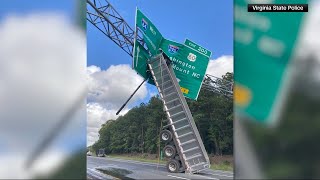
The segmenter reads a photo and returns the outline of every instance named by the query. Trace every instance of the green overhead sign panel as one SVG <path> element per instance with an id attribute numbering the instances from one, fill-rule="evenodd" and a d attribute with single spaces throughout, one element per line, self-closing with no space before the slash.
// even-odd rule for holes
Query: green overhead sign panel
<path id="1" fill-rule="evenodd" d="M 145 43 L 147 49 L 140 44 L 136 41 L 134 45 L 134 54 L 133 67 L 137 72 L 139 74 L 146 79 L 150 77 L 147 71 L 147 63 L 149 56 L 149 51 L 151 56 L 156 55 L 160 53 L 160 49 L 171 59 L 173 63 L 172 67 L 179 83 L 181 90 L 185 97 L 196 100 L 199 94 L 211 54 L 211 52 L 206 49 L 187 39 L 184 44 L 178 43 L 164 39 L 160 32 L 150 20 L 138 9 L 136 11 L 136 30 L 142 32 L 143 39 Z M 151 80 L 149 80 L 150 85 L 155 83 Z"/>
<path id="2" fill-rule="evenodd" d="M 286 13 L 270 12 L 247 12 L 247 0 L 236 0 L 234 5 L 235 17 L 234 23 L 235 75 L 235 91 L 234 96 L 236 113 L 242 115 L 259 122 L 265 123 L 269 123 L 276 119 L 278 113 L 281 106 L 282 98 L 287 87 L 282 85 L 288 82 L 289 75 L 288 66 L 291 62 L 293 58 L 295 44 L 299 33 L 302 20 L 305 13 L 297 12 Z M 276 0 L 272 3 L 282 3 L 285 1 Z M 299 3 L 307 3 L 307 0 L 300 0 Z"/>
<path id="3" fill-rule="evenodd" d="M 172 67 L 179 83 L 181 90 L 185 97 L 192 99 L 197 100 L 206 71 L 208 66 L 209 58 L 203 54 L 189 47 L 179 43 L 169 40 L 163 39 L 160 47 L 165 54 L 171 59 L 172 63 Z"/>
<path id="4" fill-rule="evenodd" d="M 148 49 L 152 55 L 155 55 L 159 53 L 159 49 L 161 42 L 163 38 L 160 32 L 159 31 L 151 21 L 138 9 L 136 9 L 136 27 L 140 29 L 143 34 L 143 37 Z"/>
<path id="5" fill-rule="evenodd" d="M 148 67 L 147 66 L 147 62 L 149 58 L 149 54 L 148 53 L 142 45 L 137 41 L 135 41 L 134 46 L 133 57 L 133 61 L 132 68 L 141 76 L 145 79 L 147 79 L 150 77 L 150 73 L 147 72 Z M 149 83 L 154 85 L 154 83 L 150 78 L 148 82 Z"/>
<path id="6" fill-rule="evenodd" d="M 147 65 L 148 57 L 149 57 L 148 53 L 144 48 L 138 41 L 135 41 L 134 46 L 133 58 L 133 62 L 132 66 L 135 71 L 144 78 L 146 79 L 148 78 L 147 69 Z"/>
<path id="7" fill-rule="evenodd" d="M 188 39 L 186 39 L 184 44 L 189 47 L 205 55 L 206 56 L 208 56 L 210 58 L 212 54 L 212 52 L 204 48 L 199 45 L 198 45 L 190 40 Z"/>

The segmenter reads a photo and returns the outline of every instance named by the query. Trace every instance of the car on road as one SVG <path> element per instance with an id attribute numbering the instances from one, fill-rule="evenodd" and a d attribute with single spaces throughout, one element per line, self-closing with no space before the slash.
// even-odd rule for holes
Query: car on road
<path id="1" fill-rule="evenodd" d="M 87 156 L 92 156 L 92 154 L 89 150 L 89 152 L 87 152 Z"/>
<path id="2" fill-rule="evenodd" d="M 99 149 L 97 155 L 99 157 L 105 157 L 105 149 Z"/>
<path id="3" fill-rule="evenodd" d="M 98 153 L 98 157 L 105 157 L 105 154 L 101 154 L 103 153 L 99 154 Z"/>

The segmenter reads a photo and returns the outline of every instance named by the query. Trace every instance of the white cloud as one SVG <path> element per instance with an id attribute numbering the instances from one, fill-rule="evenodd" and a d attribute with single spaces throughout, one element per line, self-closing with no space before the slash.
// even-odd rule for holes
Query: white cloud
<path id="1" fill-rule="evenodd" d="M 138 86 L 143 80 L 129 65 L 121 64 L 123 65 L 114 65 L 110 66 L 107 70 L 101 70 L 101 68 L 96 66 L 91 66 L 87 67 L 88 80 L 89 92 L 88 96 L 87 113 L 87 146 L 91 145 L 98 140 L 98 132 L 102 124 L 111 119 L 115 119 L 118 117 L 116 113 L 121 106 L 130 96 Z M 141 87 L 136 93 L 126 106 L 121 112 L 120 115 L 123 115 L 129 111 L 128 106 L 129 106 L 139 100 L 143 99 L 147 96 L 148 92 L 146 83 L 141 86 Z"/>
<path id="2" fill-rule="evenodd" d="M 61 15 L 39 13 L 21 16 L 9 16 L 0 22 L 0 90 L 0 122 L 1 120 L 0 133 L 1 141 L 5 140 L 7 145 L 5 151 L 21 154 L 24 160 L 35 147 L 47 134 L 64 113 L 69 109 L 71 104 L 77 99 L 80 92 L 84 90 L 85 86 L 86 69 L 86 45 L 85 34 L 76 28 Z M 85 117 L 75 116 L 67 128 L 69 137 L 84 130 L 85 126 L 81 129 L 80 125 L 85 123 Z M 12 170 L 22 168 L 15 166 L 11 166 Z M 81 110 L 85 112 L 85 105 Z"/>
<path id="3" fill-rule="evenodd" d="M 87 146 L 89 146 L 93 144 L 94 142 L 98 140 L 98 132 L 100 129 L 102 124 L 103 124 L 109 120 L 113 119 L 114 121 L 118 116 L 126 114 L 129 110 L 127 108 L 123 109 L 119 115 L 117 116 L 116 114 L 117 110 L 115 109 L 111 109 L 109 110 L 97 103 L 91 103 L 87 104 Z"/>
<path id="4" fill-rule="evenodd" d="M 150 91 L 149 89 L 149 93 L 150 97 L 151 97 L 155 96 L 159 94 L 157 91 Z"/>
<path id="5" fill-rule="evenodd" d="M 234 66 L 233 61 L 234 63 L 233 56 L 229 55 L 225 56 L 222 56 L 214 60 L 210 60 L 208 65 L 207 72 L 205 73 L 218 77 L 222 77 L 222 75 L 224 75 L 228 72 L 233 72 L 233 68 Z"/>
<path id="6" fill-rule="evenodd" d="M 122 65 L 111 66 L 106 70 L 102 70 L 96 66 L 92 66 L 88 67 L 89 79 L 89 87 L 88 102 L 94 102 L 102 104 L 106 107 L 113 108 L 119 108 L 130 96 L 138 86 L 144 79 L 138 75 L 134 70 L 132 70 L 130 66 L 122 64 Z M 130 101 L 129 104 L 134 102 L 140 99 L 140 100 L 145 98 L 148 92 L 147 89 L 146 84 L 141 86 L 141 87 Z"/>
<path id="7" fill-rule="evenodd" d="M 317 55 L 318 59 L 320 59 L 320 48 L 319 50 L 320 44 L 320 38 L 317 37 L 319 37 L 320 27 L 319 20 L 320 22 L 320 12 L 319 14 L 320 8 L 320 1 L 311 1 L 309 5 L 309 12 L 304 14 L 304 17 L 301 22 L 302 23 L 300 36 L 299 40 L 300 40 L 298 49 L 297 47 L 298 54 L 303 55 L 309 54 L 312 53 L 316 55 Z"/>
<path id="8" fill-rule="evenodd" d="M 159 93 L 156 87 L 156 86 L 148 84 L 147 88 L 148 87 L 149 98 L 150 97 L 152 97 L 158 95 Z"/>
<path id="9" fill-rule="evenodd" d="M 101 70 L 101 68 L 93 65 L 88 67 L 87 68 L 87 73 L 88 75 L 92 75 L 94 73 L 102 71 Z"/>

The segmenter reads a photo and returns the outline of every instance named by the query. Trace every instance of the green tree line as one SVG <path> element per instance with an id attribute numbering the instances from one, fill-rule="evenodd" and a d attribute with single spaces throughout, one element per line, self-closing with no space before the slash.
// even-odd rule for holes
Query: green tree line
<path id="1" fill-rule="evenodd" d="M 116 120 L 109 120 L 103 125 L 99 131 L 99 140 L 91 147 L 94 152 L 101 148 L 104 148 L 107 154 L 114 153 L 120 154 L 123 153 L 147 153 L 154 154 L 159 152 L 159 135 L 162 125 L 162 120 L 166 119 L 162 102 L 159 96 L 155 96 L 150 99 L 148 103 L 142 103 L 138 106 L 133 108 L 126 114 L 117 118 Z M 224 96 L 207 90 L 202 87 L 197 101 L 187 99 L 187 102 L 191 111 L 200 134 L 206 149 L 209 154 L 220 155 L 229 155 L 233 153 L 233 99 Z M 233 73 L 228 73 L 223 76 L 223 80 L 233 81 Z M 161 142 L 160 147 L 164 147 Z M 224 83 L 223 81 L 218 83 Z"/>

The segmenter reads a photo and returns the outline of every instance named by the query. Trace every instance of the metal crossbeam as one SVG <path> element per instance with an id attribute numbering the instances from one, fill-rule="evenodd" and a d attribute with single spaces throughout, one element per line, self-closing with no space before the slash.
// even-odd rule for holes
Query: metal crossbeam
<path id="1" fill-rule="evenodd" d="M 108 0 L 87 0 L 87 20 L 104 34 L 108 37 L 128 54 L 132 57 L 133 55 L 133 49 L 135 34 L 136 33 L 126 22 L 116 10 L 109 2 Z M 217 77 L 207 74 L 203 83 L 203 88 L 208 90 L 225 96 L 231 98 L 233 97 L 233 92 L 231 88 L 233 83 Z M 143 46 L 144 42 L 142 37 L 137 33 L 136 38 Z"/>
<path id="2" fill-rule="evenodd" d="M 216 77 L 212 75 L 206 74 L 206 76 L 202 85 L 203 88 L 210 91 L 223 95 L 227 97 L 232 98 L 233 96 L 233 82 L 231 82 L 227 80 Z"/>
<path id="3" fill-rule="evenodd" d="M 131 56 L 133 56 L 133 48 L 134 42 L 135 32 L 126 22 L 111 4 L 106 0 L 87 0 L 87 20 L 104 34 L 108 37 L 127 53 Z M 138 40 L 142 41 L 141 37 L 137 36 Z"/>

